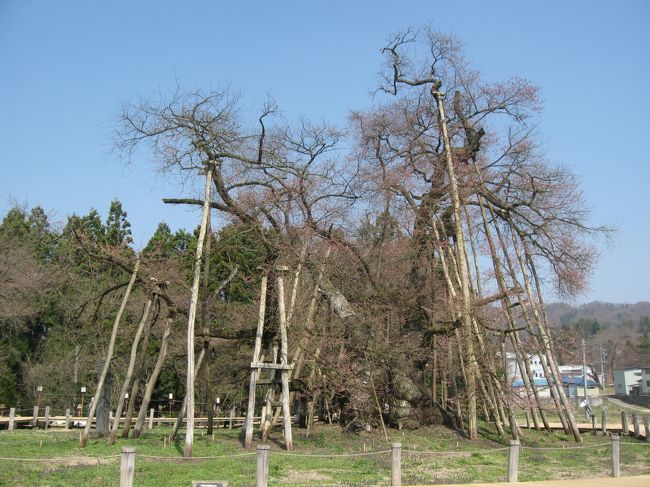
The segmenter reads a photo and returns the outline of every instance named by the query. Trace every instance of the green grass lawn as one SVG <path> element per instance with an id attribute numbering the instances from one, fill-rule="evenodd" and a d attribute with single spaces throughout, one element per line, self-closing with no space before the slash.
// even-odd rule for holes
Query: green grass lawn
<path id="1" fill-rule="evenodd" d="M 191 480 L 228 480 L 231 486 L 253 486 L 255 473 L 255 455 L 241 456 L 245 452 L 238 443 L 238 430 L 218 429 L 214 438 L 195 434 L 194 456 L 224 456 L 223 458 L 182 461 L 183 438 L 171 446 L 163 440 L 169 429 L 161 428 L 146 432 L 139 440 L 120 440 L 110 448 L 103 440 L 91 440 L 85 450 L 78 447 L 78 432 L 20 430 L 0 433 L 0 485 L 79 486 L 113 486 L 119 483 L 119 458 L 114 458 L 124 445 L 134 445 L 136 449 L 136 486 L 189 486 Z M 373 485 L 388 485 L 390 478 L 390 454 L 366 456 L 300 456 L 305 455 L 340 455 L 387 450 L 389 446 L 380 431 L 355 433 L 344 433 L 336 426 L 319 426 L 309 438 L 304 430 L 294 429 L 295 450 L 293 455 L 284 455 L 281 442 L 281 431 L 274 430 L 269 467 L 271 484 L 297 486 L 324 485 L 354 486 Z M 435 484 L 480 481 L 503 481 L 506 475 L 507 451 L 497 449 L 506 447 L 507 441 L 499 439 L 489 425 L 482 424 L 480 441 L 469 442 L 452 430 L 439 426 L 410 431 L 389 430 L 389 442 L 402 442 L 402 477 L 404 485 L 431 483 Z M 585 435 L 585 444 L 594 448 L 571 449 L 576 446 L 566 435 L 525 430 L 522 445 L 519 480 L 606 476 L 610 474 L 610 448 L 607 437 Z M 624 437 L 621 447 L 622 474 L 627 475 L 650 474 L 650 444 Z M 3 459 L 8 458 L 51 458 L 50 463 L 20 462 Z M 166 457 L 148 460 L 144 455 Z M 530 448 L 556 448 L 549 450 L 535 450 Z"/>

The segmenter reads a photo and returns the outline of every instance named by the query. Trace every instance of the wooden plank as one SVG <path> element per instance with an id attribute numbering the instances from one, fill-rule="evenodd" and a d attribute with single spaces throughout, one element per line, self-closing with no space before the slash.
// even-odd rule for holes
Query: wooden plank
<path id="1" fill-rule="evenodd" d="M 257 363 L 251 363 L 251 368 L 256 369 L 260 369 L 283 370 L 292 370 L 294 366 L 293 364 L 289 364 Z"/>

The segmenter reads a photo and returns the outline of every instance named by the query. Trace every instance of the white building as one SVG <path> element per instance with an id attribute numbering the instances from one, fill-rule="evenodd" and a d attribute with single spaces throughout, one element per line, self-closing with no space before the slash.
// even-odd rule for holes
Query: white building
<path id="1" fill-rule="evenodd" d="M 614 369 L 614 373 L 615 395 L 629 395 L 632 393 L 632 389 L 636 387 L 640 387 L 643 377 L 643 373 L 641 367 L 627 367 L 629 368 Z M 650 369 L 643 369 L 649 371 Z"/>

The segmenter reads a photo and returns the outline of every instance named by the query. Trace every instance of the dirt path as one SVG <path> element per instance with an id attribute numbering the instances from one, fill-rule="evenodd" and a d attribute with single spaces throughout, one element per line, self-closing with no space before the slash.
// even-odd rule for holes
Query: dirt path
<path id="1" fill-rule="evenodd" d="M 516 486 L 521 487 L 650 487 L 650 475 L 637 476 L 614 478 L 603 478 L 583 479 L 561 480 L 541 481 L 510 483 L 506 482 L 488 483 L 455 484 L 455 487 L 512 487 Z M 413 487 L 428 487 L 423 485 Z"/>

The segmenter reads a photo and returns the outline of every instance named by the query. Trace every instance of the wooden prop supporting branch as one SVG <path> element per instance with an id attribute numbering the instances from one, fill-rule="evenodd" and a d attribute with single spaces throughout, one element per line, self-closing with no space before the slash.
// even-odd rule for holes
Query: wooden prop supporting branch
<path id="1" fill-rule="evenodd" d="M 194 414 L 195 410 L 194 395 L 195 368 L 194 349 L 194 332 L 200 280 L 202 255 L 208 221 L 210 214 L 211 187 L 212 185 L 212 166 L 208 166 L 206 171 L 203 212 L 194 265 L 194 274 L 188 318 L 187 337 L 187 377 L 186 381 L 187 427 L 184 451 L 184 457 L 191 457 L 192 453 L 194 432 Z"/>
<path id="2" fill-rule="evenodd" d="M 136 280 L 140 263 L 139 258 L 136 262 L 133 272 L 114 322 L 110 340 L 102 371 L 96 389 L 95 398 L 100 398 L 108 372 L 113 353 L 120 321 L 130 295 L 133 286 Z M 91 404 L 87 421 L 83 432 L 80 437 L 80 447 L 84 448 L 87 444 L 98 400 L 94 400 Z"/>
<path id="3" fill-rule="evenodd" d="M 244 428 L 244 447 L 249 450 L 252 446 L 253 423 L 255 408 L 255 401 L 257 382 L 262 369 L 257 369 L 251 368 L 249 388 L 248 405 L 246 418 Z M 260 303 L 259 310 L 256 336 L 255 341 L 253 357 L 253 363 L 259 363 L 261 351 L 266 305 L 266 300 L 268 276 L 264 274 L 261 281 Z"/>
<path id="4" fill-rule="evenodd" d="M 130 384 L 136 360 L 138 346 L 145 324 L 147 321 L 152 302 L 152 299 L 149 299 L 146 304 L 133 341 L 131 349 L 129 363 L 122 387 L 118 399 L 118 403 L 115 414 L 115 419 L 113 423 L 110 435 L 107 443 L 110 445 L 114 444 L 125 400 Z M 131 400 L 134 401 L 136 397 L 132 397 Z"/>
<path id="5" fill-rule="evenodd" d="M 149 403 L 152 396 L 154 387 L 161 371 L 167 353 L 169 340 L 173 322 L 173 316 L 169 316 L 166 321 L 165 327 L 163 333 L 161 344 L 157 360 L 153 370 L 147 382 L 144 393 L 137 420 L 134 429 L 133 438 L 138 438 L 142 431 L 148 410 Z"/>
<path id="6" fill-rule="evenodd" d="M 471 338 L 472 329 L 471 316 L 471 298 L 465 257 L 466 253 L 464 233 L 462 226 L 462 220 L 460 200 L 456 175 L 452 158 L 452 151 L 447 129 L 442 93 L 433 89 L 431 93 L 437 103 L 439 121 L 445 150 L 446 169 L 449 181 L 449 191 L 452 204 L 454 219 L 454 232 L 456 240 L 456 255 L 461 282 L 461 290 L 462 304 L 461 317 L 465 334 L 467 338 L 465 345 L 465 351 L 467 358 L 467 375 L 468 409 L 468 426 L 467 433 L 469 439 L 473 440 L 477 438 L 476 389 L 476 371 L 477 365 Z"/>

